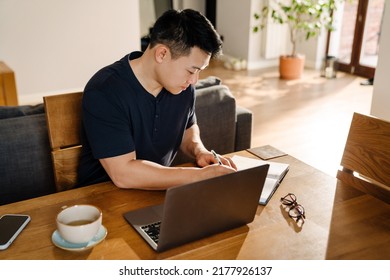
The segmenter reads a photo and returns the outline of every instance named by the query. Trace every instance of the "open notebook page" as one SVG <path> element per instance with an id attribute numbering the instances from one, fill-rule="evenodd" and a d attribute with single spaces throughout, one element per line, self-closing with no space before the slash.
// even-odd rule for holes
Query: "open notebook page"
<path id="1" fill-rule="evenodd" d="M 270 199 L 284 177 L 287 172 L 289 168 L 289 164 L 275 162 L 271 161 L 264 161 L 259 159 L 255 159 L 241 156 L 234 155 L 232 158 L 238 169 L 239 170 L 247 169 L 253 167 L 265 164 L 269 164 L 270 165 L 266 180 L 264 186 L 260 199 L 259 204 L 265 205 Z"/>

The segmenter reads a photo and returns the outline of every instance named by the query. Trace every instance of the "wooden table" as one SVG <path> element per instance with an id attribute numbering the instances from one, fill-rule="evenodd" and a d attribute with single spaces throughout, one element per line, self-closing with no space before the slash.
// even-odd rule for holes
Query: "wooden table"
<path id="1" fill-rule="evenodd" d="M 218 234 L 160 253 L 154 252 L 123 218 L 122 214 L 130 210 L 163 202 L 164 191 L 125 190 L 117 188 L 110 182 L 54 194 L 11 204 L 0 206 L 0 215 L 8 213 L 25 213 L 31 216 L 32 221 L 8 249 L 0 252 L 0 259 L 175 259 L 340 259 L 390 259 L 390 205 L 350 187 L 343 185 L 336 179 L 290 156 L 285 156 L 271 160 L 290 164 L 290 170 L 273 197 L 266 206 L 259 206 L 254 221 L 248 225 Z M 68 252 L 52 245 L 51 236 L 55 229 L 55 217 L 62 206 L 87 203 L 100 207 L 103 211 L 103 223 L 108 230 L 108 234 L 105 240 L 93 248 L 82 252 Z M 280 197 L 290 192 L 296 194 L 299 203 L 306 208 L 306 221 L 301 228 L 289 217 L 280 203 Z M 252 157 L 250 153 L 243 151 L 235 154 Z"/>

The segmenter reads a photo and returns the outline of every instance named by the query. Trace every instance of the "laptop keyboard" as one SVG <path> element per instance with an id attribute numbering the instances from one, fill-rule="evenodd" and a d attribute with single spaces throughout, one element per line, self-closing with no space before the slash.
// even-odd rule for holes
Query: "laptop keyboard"
<path id="1" fill-rule="evenodd" d="M 157 244 L 159 240 L 160 227 L 161 223 L 160 221 L 158 222 L 152 223 L 147 225 L 141 226 L 141 229 Z"/>

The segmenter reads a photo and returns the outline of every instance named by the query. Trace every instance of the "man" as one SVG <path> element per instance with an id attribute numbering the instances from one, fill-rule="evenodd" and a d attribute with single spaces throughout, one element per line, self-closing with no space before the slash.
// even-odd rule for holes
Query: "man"
<path id="1" fill-rule="evenodd" d="M 193 85 L 198 81 L 200 71 L 208 66 L 210 58 L 219 54 L 222 44 L 219 36 L 208 20 L 198 12 L 188 9 L 181 11 L 168 10 L 157 20 L 151 32 L 149 45 L 144 53 L 134 52 L 97 72 L 86 85 L 83 97 L 83 148 L 79 171 L 79 185 L 87 185 L 111 179 L 115 185 L 121 188 L 152 189 L 165 189 L 172 186 L 184 184 L 230 173 L 235 171 L 235 164 L 229 158 L 221 158 L 222 165 L 218 164 L 212 153 L 205 148 L 201 141 L 194 108 L 195 98 Z M 199 167 L 169 167 L 178 149 L 193 157 Z"/>

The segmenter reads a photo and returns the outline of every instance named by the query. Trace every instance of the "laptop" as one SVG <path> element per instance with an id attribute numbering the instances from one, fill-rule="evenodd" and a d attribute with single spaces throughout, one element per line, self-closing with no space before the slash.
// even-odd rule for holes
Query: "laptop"
<path id="1" fill-rule="evenodd" d="M 153 249 L 159 252 L 221 232 L 253 222 L 267 174 L 269 165 L 265 164 L 256 167 L 185 185 L 169 188 L 166 192 L 164 203 L 160 205 L 156 205 L 130 211 L 123 215 L 127 221 L 146 241 Z"/>

